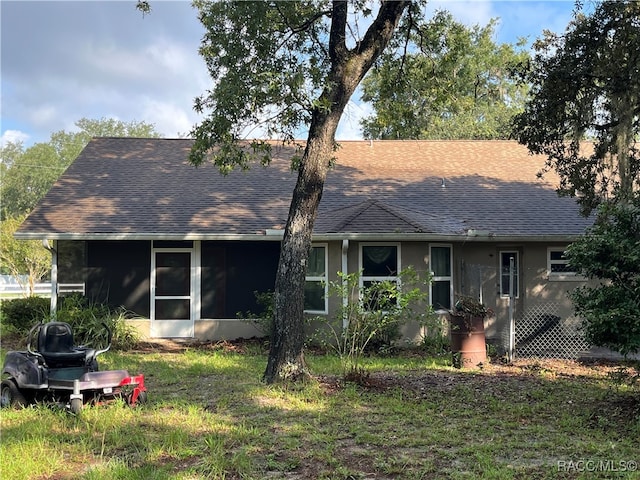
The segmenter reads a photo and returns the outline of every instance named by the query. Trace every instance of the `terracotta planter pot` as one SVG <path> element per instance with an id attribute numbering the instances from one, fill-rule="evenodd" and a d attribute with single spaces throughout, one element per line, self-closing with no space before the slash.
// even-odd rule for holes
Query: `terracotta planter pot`
<path id="1" fill-rule="evenodd" d="M 457 368 L 463 368 L 476 367 L 478 364 L 486 362 L 486 343 L 483 317 L 471 317 L 469 322 L 462 316 L 450 315 L 451 347 L 453 359 L 453 365 Z"/>

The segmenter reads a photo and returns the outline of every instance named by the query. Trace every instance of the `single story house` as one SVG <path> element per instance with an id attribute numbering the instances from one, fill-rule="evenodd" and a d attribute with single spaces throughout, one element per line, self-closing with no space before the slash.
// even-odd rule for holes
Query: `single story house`
<path id="1" fill-rule="evenodd" d="M 567 293 L 582 282 L 565 261 L 563 249 L 593 222 L 580 215 L 575 200 L 556 195 L 557 179 L 551 172 L 538 179 L 545 158 L 530 155 L 526 148 L 512 141 L 343 141 L 337 151 L 335 164 L 328 175 L 314 231 L 305 304 L 310 315 L 335 315 L 338 304 L 325 296 L 325 282 L 338 280 L 337 272 L 362 272 L 362 281 L 393 277 L 409 265 L 419 272 L 433 272 L 429 300 L 439 312 L 451 307 L 457 294 L 475 295 L 496 312 L 487 323 L 487 337 L 504 348 L 509 344 L 511 317 L 515 319 L 517 348 L 524 352 L 528 347 L 564 356 L 558 349 L 571 343 L 570 349 L 583 348 Z M 149 337 L 180 337 L 206 339 L 231 339 L 259 334 L 253 325 L 238 318 L 238 312 L 257 311 L 255 292 L 273 291 L 281 238 L 296 177 L 291 168 L 292 148 L 275 144 L 272 165 L 223 175 L 211 164 L 196 168 L 188 163 L 191 139 L 94 138 L 46 195 L 16 233 L 19 239 L 42 239 L 53 255 L 53 287 L 59 292 L 77 288 L 94 300 L 126 307 L 141 318 L 133 322 Z M 420 332 L 408 331 L 412 339 Z"/>

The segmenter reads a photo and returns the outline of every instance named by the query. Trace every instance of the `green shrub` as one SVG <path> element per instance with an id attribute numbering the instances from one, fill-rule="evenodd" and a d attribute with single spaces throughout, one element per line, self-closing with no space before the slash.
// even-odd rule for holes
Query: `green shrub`
<path id="1" fill-rule="evenodd" d="M 271 338 L 273 331 L 275 312 L 275 295 L 273 291 L 266 291 L 264 292 L 254 291 L 256 302 L 260 309 L 260 311 L 256 313 L 251 311 L 237 313 L 236 317 L 255 326 L 267 339 Z"/>
<path id="2" fill-rule="evenodd" d="M 113 308 L 103 304 L 94 303 L 79 294 L 75 294 L 59 298 L 57 309 L 56 320 L 70 324 L 74 334 L 74 341 L 76 345 L 84 345 L 98 348 L 106 346 L 108 338 L 107 332 L 103 324 L 106 324 L 112 333 L 112 348 L 122 350 L 130 349 L 138 342 L 139 337 L 135 328 L 127 325 L 125 320 L 132 316 L 123 308 Z M 31 328 L 41 322 L 47 322 L 50 318 L 50 299 L 41 297 L 32 297 L 3 300 L 0 304 L 0 323 L 3 333 L 14 333 L 26 335 Z"/>
<path id="3" fill-rule="evenodd" d="M 4 300 L 0 303 L 0 319 L 3 329 L 8 326 L 17 333 L 26 333 L 35 325 L 49 318 L 50 314 L 50 298 L 31 296 L 24 298 L 19 298 Z"/>
<path id="4" fill-rule="evenodd" d="M 424 329 L 424 332 L 418 347 L 428 355 L 436 357 L 450 354 L 450 339 L 445 327 L 445 323 L 437 314 L 429 314 L 424 316 L 423 320 L 421 324 Z"/>
<path id="5" fill-rule="evenodd" d="M 73 294 L 60 299 L 57 312 L 57 320 L 70 324 L 74 333 L 74 340 L 76 344 L 89 346 L 97 348 L 106 346 L 108 335 L 104 325 L 106 324 L 112 333 L 112 348 L 122 350 L 130 349 L 138 342 L 138 336 L 134 327 L 127 325 L 125 320 L 129 317 L 129 313 L 123 308 L 114 309 L 104 304 L 95 303 L 78 294 Z"/>
<path id="6" fill-rule="evenodd" d="M 410 268 L 400 273 L 400 282 L 386 280 L 375 282 L 365 287 L 360 287 L 360 273 L 345 274 L 339 272 L 340 281 L 329 283 L 329 295 L 348 300 L 340 309 L 334 320 L 323 317 L 316 319 L 328 327 L 329 335 L 328 339 L 318 338 L 324 346 L 334 349 L 340 358 L 345 379 L 359 382 L 366 379 L 367 373 L 362 365 L 362 358 L 367 352 L 386 353 L 393 349 L 400 336 L 401 327 L 410 320 L 423 321 L 424 317 L 430 313 L 430 307 L 424 304 L 426 295 L 420 285 L 420 280 L 414 270 Z M 317 331 L 316 336 L 322 336 L 324 331 Z"/>

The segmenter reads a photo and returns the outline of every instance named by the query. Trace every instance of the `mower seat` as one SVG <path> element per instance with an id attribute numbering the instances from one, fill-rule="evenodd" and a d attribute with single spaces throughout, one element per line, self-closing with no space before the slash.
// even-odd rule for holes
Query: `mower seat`
<path id="1" fill-rule="evenodd" d="M 88 367 L 95 360 L 96 350 L 88 348 L 74 346 L 72 329 L 69 324 L 62 322 L 50 322 L 43 325 L 40 329 L 38 336 L 38 352 L 41 354 L 49 368 L 82 367 Z"/>

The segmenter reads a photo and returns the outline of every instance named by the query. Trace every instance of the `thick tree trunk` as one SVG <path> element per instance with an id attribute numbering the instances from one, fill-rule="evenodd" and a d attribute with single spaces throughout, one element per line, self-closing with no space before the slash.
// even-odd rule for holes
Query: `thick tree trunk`
<path id="1" fill-rule="evenodd" d="M 268 383 L 286 379 L 297 379 L 308 375 L 303 355 L 304 335 L 304 290 L 308 253 L 311 247 L 313 228 L 331 158 L 333 156 L 336 130 L 344 109 L 359 83 L 388 43 L 408 3 L 404 1 L 393 1 L 383 2 L 377 17 L 355 49 L 349 50 L 346 45 L 347 1 L 333 1 L 329 50 L 332 66 L 319 105 L 330 105 L 329 109 L 316 108 L 313 114 L 306 147 L 301 162 L 282 243 L 275 288 L 275 319 L 268 362 L 263 378 Z"/>
<path id="2" fill-rule="evenodd" d="M 269 383 L 284 379 L 297 379 L 308 375 L 303 357 L 304 331 L 304 290 L 308 253 L 311 247 L 313 227 L 332 153 L 336 126 L 327 118 L 318 128 L 320 136 L 312 139 L 311 135 L 302 159 L 297 182 L 293 195 L 287 225 L 285 229 L 275 287 L 275 313 L 273 333 L 271 340 L 271 349 L 264 378 Z"/>

